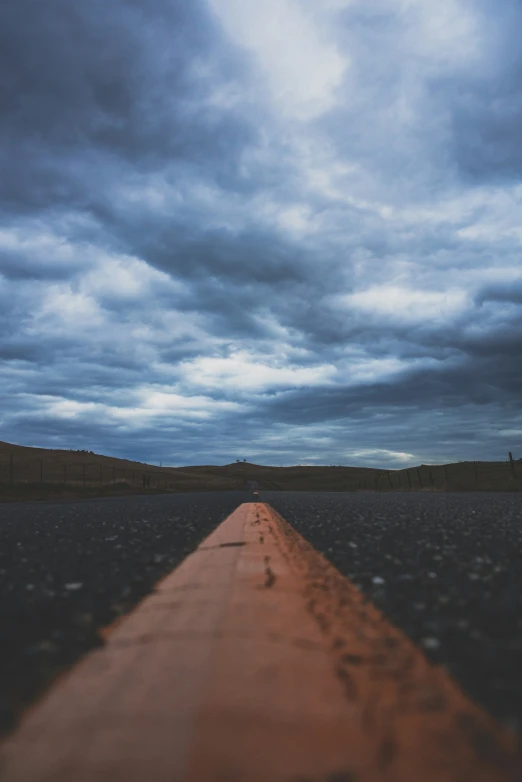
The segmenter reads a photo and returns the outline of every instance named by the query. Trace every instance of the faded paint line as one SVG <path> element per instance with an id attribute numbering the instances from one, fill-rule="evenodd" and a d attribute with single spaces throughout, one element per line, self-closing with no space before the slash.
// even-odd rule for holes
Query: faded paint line
<path id="1" fill-rule="evenodd" d="M 4 742 L 0 752 L 0 776 L 4 782 L 238 782 L 473 782 L 514 782 L 520 778 L 514 737 L 468 700 L 442 669 L 431 665 L 420 651 L 384 618 L 351 583 L 266 504 L 242 504 L 177 569 L 158 584 L 154 593 L 108 633 L 106 647 L 92 653 L 58 682 Z"/>

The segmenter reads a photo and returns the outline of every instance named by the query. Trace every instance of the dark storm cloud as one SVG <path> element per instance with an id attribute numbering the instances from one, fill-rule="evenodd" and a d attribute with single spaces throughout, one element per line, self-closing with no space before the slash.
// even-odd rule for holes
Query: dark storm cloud
<path id="1" fill-rule="evenodd" d="M 447 79 L 442 82 L 443 100 L 450 104 L 455 155 L 460 169 L 465 175 L 479 181 L 519 181 L 522 174 L 522 58 L 519 33 L 522 23 L 522 8 L 518 0 L 510 0 L 502 5 L 501 14 L 498 5 L 488 0 L 483 0 L 478 5 L 482 12 L 484 25 L 487 29 L 479 68 L 453 83 Z"/>
<path id="2" fill-rule="evenodd" d="M 500 282 L 488 286 L 479 291 L 476 298 L 477 302 L 481 303 L 489 301 L 503 302 L 521 304 L 522 302 L 522 281 L 517 284 L 512 284 L 505 282 Z"/>
<path id="3" fill-rule="evenodd" d="M 303 263 L 307 254 L 304 246 L 299 253 L 295 245 L 268 231 L 252 230 L 237 234 L 229 231 L 208 231 L 204 235 L 183 237 L 183 227 L 169 226 L 167 233 L 160 230 L 156 232 L 156 244 L 147 246 L 146 241 L 140 246 L 141 253 L 151 264 L 164 271 L 173 272 L 183 277 L 203 278 L 205 282 L 209 275 L 225 282 L 231 281 L 243 285 L 259 283 L 263 285 L 278 285 L 303 278 Z M 136 244 L 140 244 L 137 236 Z"/>
<path id="4" fill-rule="evenodd" d="M 227 31 L 225 12 L 234 2 L 55 0 L 47 3 L 9 0 L 0 5 L 0 194 L 0 358 L 1 440 L 79 448 L 178 464 L 252 458 L 279 463 L 306 461 L 402 464 L 408 461 L 504 454 L 506 438 L 522 429 L 520 365 L 522 332 L 518 182 L 520 178 L 521 60 L 516 39 L 521 10 L 514 1 L 499 9 L 486 0 L 474 5 L 444 0 L 433 9 L 421 3 L 350 3 L 339 13 L 314 6 L 322 32 L 347 62 L 338 82 L 334 56 L 307 34 L 303 59 L 292 15 L 308 3 L 281 4 L 280 33 L 291 32 L 282 60 L 280 46 L 263 48 L 275 29 L 261 6 L 244 2 L 248 27 L 237 43 Z M 317 79 L 327 108 L 302 114 Z M 316 57 L 313 74 L 299 70 Z"/>
<path id="5" fill-rule="evenodd" d="M 2 185 L 0 195 L 5 206 L 12 209 L 36 209 L 74 203 L 85 207 L 96 194 L 88 191 L 94 165 L 102 185 L 106 176 L 114 173 L 115 159 L 142 170 L 178 160 L 185 165 L 202 166 L 211 161 L 222 175 L 230 169 L 230 158 L 255 133 L 248 123 L 203 103 L 216 82 L 237 82 L 241 63 L 238 55 L 224 49 L 202 4 L 153 0 L 149 3 L 55 0 L 49 4 L 24 0 L 7 0 L 0 9 L 0 36 Z"/>
<path id="6" fill-rule="evenodd" d="M 350 90 L 355 70 L 357 80 L 364 88 L 350 94 L 350 100 L 339 104 L 331 113 L 320 119 L 320 125 L 336 141 L 340 155 L 361 161 L 382 177 L 381 190 L 429 199 L 452 184 L 456 175 L 467 182 L 518 182 L 522 173 L 522 57 L 519 40 L 522 17 L 522 8 L 518 0 L 509 0 L 500 6 L 492 0 L 481 0 L 472 4 L 461 2 L 439 4 L 436 10 L 414 3 L 406 9 L 394 3 L 350 4 L 337 14 L 336 38 L 352 55 L 352 69 L 345 89 Z M 423 35 L 440 32 L 440 40 L 424 42 Z M 433 17 L 433 23 L 422 24 L 422 16 Z M 459 39 L 459 26 L 470 26 Z"/>
<path id="7" fill-rule="evenodd" d="M 462 362 L 462 366 L 429 368 L 404 373 L 400 377 L 355 387 L 313 389 L 290 393 L 272 402 L 272 406 L 276 408 L 279 420 L 316 422 L 347 418 L 369 415 L 368 410 L 385 410 L 389 407 L 399 410 L 412 409 L 454 412 L 461 406 L 502 404 L 509 407 L 522 417 L 522 405 L 519 400 L 522 387 L 522 380 L 517 366 L 508 367 L 507 363 L 498 356 L 486 360 L 474 359 Z"/>

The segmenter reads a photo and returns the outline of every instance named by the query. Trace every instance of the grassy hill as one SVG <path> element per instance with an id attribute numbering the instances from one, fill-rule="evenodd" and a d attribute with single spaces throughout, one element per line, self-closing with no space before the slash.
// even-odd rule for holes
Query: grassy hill
<path id="1" fill-rule="evenodd" d="M 91 452 L 34 448 L 0 442 L 0 500 L 43 499 L 94 497 L 129 494 L 245 489 L 256 486 L 261 489 L 312 491 L 417 491 L 522 490 L 522 459 L 515 462 L 461 462 L 444 465 L 426 465 L 400 470 L 389 470 L 343 466 L 308 466 L 274 467 L 241 462 L 220 466 L 159 467 L 134 461 L 114 458 Z"/>

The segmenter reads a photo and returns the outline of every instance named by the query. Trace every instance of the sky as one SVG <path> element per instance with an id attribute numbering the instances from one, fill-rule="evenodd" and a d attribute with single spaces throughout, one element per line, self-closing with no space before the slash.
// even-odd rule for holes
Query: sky
<path id="1" fill-rule="evenodd" d="M 346 464 L 394 469 L 421 463 L 505 459 L 522 453 L 522 3 L 512 0 L 284 0 L 4 0 L 0 5 L 0 440 L 39 447 L 83 449 L 163 465 L 223 464 L 242 459 L 263 464 Z"/>

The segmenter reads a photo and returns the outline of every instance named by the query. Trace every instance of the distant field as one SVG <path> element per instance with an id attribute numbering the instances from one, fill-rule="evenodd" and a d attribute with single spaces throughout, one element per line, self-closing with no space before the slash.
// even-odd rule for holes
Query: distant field
<path id="1" fill-rule="evenodd" d="M 197 474 L 182 468 L 161 467 L 106 456 L 90 452 L 31 448 L 0 442 L 0 500 L 7 501 L 21 499 L 67 499 L 75 497 L 110 496 L 141 493 L 178 492 L 235 489 L 240 480 L 226 474 L 219 474 L 219 467 L 216 474 Z"/>
<path id="2" fill-rule="evenodd" d="M 461 462 L 444 465 L 426 465 L 400 470 L 388 470 L 354 467 L 314 466 L 271 467 L 240 462 L 222 466 L 161 467 L 104 456 L 90 452 L 31 448 L 0 442 L 0 501 L 86 498 L 134 494 L 228 490 L 249 488 L 254 482 L 261 489 L 274 490 L 327 491 L 522 491 L 522 460 L 511 462 Z"/>

